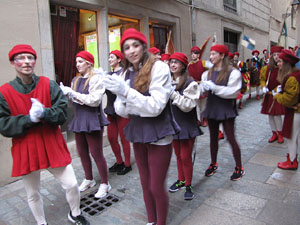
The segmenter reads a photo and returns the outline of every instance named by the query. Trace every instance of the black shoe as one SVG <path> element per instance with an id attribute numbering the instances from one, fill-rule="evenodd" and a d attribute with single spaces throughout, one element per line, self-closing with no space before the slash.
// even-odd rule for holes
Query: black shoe
<path id="1" fill-rule="evenodd" d="M 184 200 L 192 200 L 194 198 L 193 189 L 192 191 L 192 186 L 190 185 L 185 187 Z"/>
<path id="2" fill-rule="evenodd" d="M 216 163 L 214 164 L 210 164 L 210 165 L 206 171 L 205 172 L 205 176 L 209 177 L 210 176 L 211 176 L 216 172 L 218 168 L 218 164 Z"/>
<path id="3" fill-rule="evenodd" d="M 76 217 L 72 216 L 71 210 L 68 215 L 68 220 L 73 223 L 77 225 L 90 225 L 90 223 L 86 220 L 84 216 L 80 215 Z"/>
<path id="4" fill-rule="evenodd" d="M 117 172 L 123 170 L 124 166 L 124 162 L 123 162 L 120 164 L 115 163 L 112 167 L 109 168 L 109 172 Z"/>
<path id="5" fill-rule="evenodd" d="M 169 192 L 170 192 L 174 193 L 172 192 L 177 192 L 177 191 L 185 186 L 185 181 L 181 181 L 177 180 L 174 184 L 169 187 Z"/>
<path id="6" fill-rule="evenodd" d="M 117 172 L 117 175 L 124 175 L 131 171 L 132 169 L 132 167 L 130 166 L 124 166 L 123 169 Z"/>
<path id="7" fill-rule="evenodd" d="M 231 175 L 231 180 L 235 181 L 241 179 L 242 177 L 245 173 L 245 172 L 242 166 L 241 168 L 235 167 L 235 170 L 232 176 Z"/>

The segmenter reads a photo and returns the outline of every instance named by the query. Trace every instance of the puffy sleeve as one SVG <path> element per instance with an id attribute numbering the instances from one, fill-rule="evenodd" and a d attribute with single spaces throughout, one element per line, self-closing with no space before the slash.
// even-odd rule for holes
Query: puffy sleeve
<path id="1" fill-rule="evenodd" d="M 240 71 L 236 69 L 233 69 L 229 76 L 229 79 L 227 85 L 228 86 L 216 85 L 212 91 L 214 94 L 222 98 L 227 99 L 235 99 L 239 93 L 242 85 L 242 77 Z"/>
<path id="2" fill-rule="evenodd" d="M 278 103 L 279 103 L 285 106 L 286 107 L 292 107 L 298 103 L 300 89 L 299 88 L 299 84 L 296 78 L 292 76 L 290 77 L 289 77 L 285 85 L 283 92 L 281 93 L 276 94 L 274 97 Z"/>
<path id="3" fill-rule="evenodd" d="M 172 99 L 172 104 L 177 106 L 180 110 L 184 112 L 188 112 L 192 110 L 195 106 L 196 108 L 196 100 L 187 96 L 197 96 L 198 89 L 198 85 L 197 82 L 193 81 L 188 86 L 184 91 L 185 91 L 186 95 L 181 95 L 179 92 L 175 91 L 173 93 L 171 97 L 173 100 Z"/>
<path id="4" fill-rule="evenodd" d="M 91 77 L 89 81 L 89 85 L 88 94 L 84 94 L 77 92 L 73 93 L 70 99 L 74 102 L 82 105 L 86 105 L 91 107 L 95 107 L 99 106 L 102 100 L 102 98 L 105 92 L 105 88 L 103 87 L 103 83 L 102 79 L 100 75 L 96 74 Z"/>
<path id="5" fill-rule="evenodd" d="M 267 73 L 266 75 L 267 70 L 267 66 L 265 66 L 261 69 L 260 74 L 260 79 L 261 77 L 260 82 L 261 87 L 265 87 L 266 86 L 267 78 Z"/>
<path id="6" fill-rule="evenodd" d="M 130 114 L 137 115 L 143 117 L 155 117 L 159 115 L 163 110 L 168 102 L 170 96 L 171 90 L 171 76 L 170 71 L 168 65 L 160 61 L 156 61 L 151 70 L 151 81 L 149 86 L 149 90 L 150 96 L 144 95 L 132 88 L 129 89 L 127 97 L 125 99 L 121 99 L 118 97 L 118 101 L 115 101 L 115 109 L 117 114 L 124 116 Z"/>

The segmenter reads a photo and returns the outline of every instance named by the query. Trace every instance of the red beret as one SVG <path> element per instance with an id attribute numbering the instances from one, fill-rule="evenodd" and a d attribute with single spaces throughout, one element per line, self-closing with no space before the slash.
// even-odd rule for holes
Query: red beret
<path id="1" fill-rule="evenodd" d="M 227 46 L 225 45 L 215 44 L 217 45 L 213 45 L 210 50 L 211 51 L 215 51 L 223 54 L 228 55 L 228 53 L 229 51 Z"/>
<path id="2" fill-rule="evenodd" d="M 279 52 L 280 53 L 282 51 L 283 47 L 281 46 L 272 46 L 271 49 L 271 54 L 276 53 L 274 52 Z"/>
<path id="3" fill-rule="evenodd" d="M 124 56 L 122 52 L 118 50 L 113 50 L 115 51 L 111 51 L 110 54 L 114 54 L 115 55 L 122 60 L 124 59 Z"/>
<path id="4" fill-rule="evenodd" d="M 191 48 L 191 52 L 196 51 L 200 53 L 201 50 L 200 49 L 198 46 L 194 46 Z"/>
<path id="5" fill-rule="evenodd" d="M 259 56 L 260 52 L 257 50 L 253 50 L 252 53 L 253 56 L 256 52 Z"/>
<path id="6" fill-rule="evenodd" d="M 228 57 L 231 59 L 233 59 L 234 55 L 233 53 L 229 52 L 228 53 Z"/>
<path id="7" fill-rule="evenodd" d="M 295 55 L 293 51 L 285 49 L 282 49 L 281 54 L 280 52 L 279 58 L 283 59 L 282 60 L 287 62 L 293 65 L 295 65 L 300 59 Z"/>
<path id="8" fill-rule="evenodd" d="M 239 52 L 234 52 L 233 55 L 237 55 L 239 58 Z"/>
<path id="9" fill-rule="evenodd" d="M 188 65 L 188 60 L 187 56 L 183 53 L 179 52 L 177 52 L 173 53 L 170 57 L 170 61 L 172 59 L 176 59 L 180 61 L 186 66 Z"/>
<path id="10" fill-rule="evenodd" d="M 86 51 L 82 51 L 78 53 L 77 53 L 76 57 L 80 57 L 86 60 L 94 65 L 94 56 L 90 53 Z"/>
<path id="11" fill-rule="evenodd" d="M 160 53 L 160 50 L 158 48 L 154 47 L 150 48 L 149 47 L 148 51 L 153 54 L 155 55 L 156 54 Z"/>
<path id="12" fill-rule="evenodd" d="M 126 30 L 125 31 L 122 36 L 121 39 L 121 43 L 120 41 L 121 47 L 122 47 L 124 43 L 127 39 L 136 39 L 147 45 L 147 40 L 146 36 L 142 33 L 133 28 L 130 28 Z"/>
<path id="13" fill-rule="evenodd" d="M 169 59 L 171 55 L 167 53 L 161 55 L 161 59 L 162 61 L 166 60 L 170 60 Z"/>
<path id="14" fill-rule="evenodd" d="M 269 50 L 265 49 L 263 50 L 263 54 Z"/>
<path id="15" fill-rule="evenodd" d="M 20 45 L 15 45 L 10 51 L 8 55 L 9 56 L 9 60 L 12 61 L 15 55 L 23 53 L 29 53 L 35 56 L 36 59 L 37 57 L 36 52 L 32 47 L 32 46 L 24 44 L 18 44 Z"/>

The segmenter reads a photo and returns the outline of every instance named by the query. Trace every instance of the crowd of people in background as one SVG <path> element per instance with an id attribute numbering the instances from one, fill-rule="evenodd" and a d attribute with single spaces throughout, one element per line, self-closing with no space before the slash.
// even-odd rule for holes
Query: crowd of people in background
<path id="1" fill-rule="evenodd" d="M 0 87 L 0 133 L 7 137 L 12 137 L 13 177 L 21 176 L 27 193 L 29 206 L 38 225 L 47 225 L 40 193 L 40 171 L 45 168 L 58 179 L 66 193 L 66 197 L 71 209 L 67 217 L 72 223 L 85 225 L 89 223 L 80 211 L 80 194 L 96 185 L 92 170 L 91 154 L 96 164 L 101 180 L 95 198 L 104 198 L 112 188 L 108 180 L 109 174 L 125 175 L 131 171 L 131 144 L 133 149 L 141 184 L 148 221 L 147 225 L 166 225 L 169 203 L 168 191 L 173 194 L 184 187 L 184 200 L 192 200 L 195 195 L 192 188 L 193 174 L 193 150 L 196 138 L 203 134 L 201 127 L 208 127 L 210 142 L 210 161 L 207 168 L 203 173 L 208 178 L 218 171 L 219 140 L 226 138 L 230 145 L 235 163 L 230 179 L 235 182 L 245 176 L 240 147 L 236 140 L 235 131 L 235 119 L 238 115 L 238 109 L 244 109 L 243 96 L 248 94 L 247 100 L 251 99 L 254 90 L 256 100 L 262 100 L 261 113 L 267 115 L 271 130 L 268 142 L 281 144 L 286 140 L 288 147 L 287 159 L 283 162 L 278 162 L 278 168 L 289 170 L 298 170 L 298 136 L 300 132 L 300 72 L 296 65 L 300 60 L 294 51 L 285 49 L 280 46 L 272 46 L 270 50 L 264 49 L 261 59 L 259 50 L 252 50 L 252 57 L 244 61 L 240 59 L 239 52 L 229 52 L 228 46 L 215 43 L 210 47 L 209 60 L 202 60 L 204 49 L 194 45 L 190 51 L 191 62 L 184 52 L 163 53 L 156 47 L 148 48 L 147 36 L 131 27 L 125 31 L 121 38 L 121 50 L 114 50 L 110 52 L 108 61 L 112 72 L 105 72 L 101 69 L 94 69 L 94 56 L 86 51 L 78 52 L 75 58 L 78 75 L 74 77 L 70 86 L 56 83 L 45 77 L 35 75 L 34 70 L 37 54 L 30 45 L 15 45 L 9 53 L 9 61 L 16 71 L 16 78 Z M 85 177 L 79 186 L 71 164 L 71 158 L 65 141 L 59 127 L 67 120 L 67 100 L 73 104 L 74 116 L 69 125 L 69 130 L 75 133 L 76 148 L 80 157 Z M 107 136 L 116 162 L 108 167 L 103 152 L 103 131 L 107 126 Z M 173 150 L 176 156 L 177 166 L 177 179 L 170 187 L 166 188 L 166 180 Z M 102 109 L 102 101 L 106 93 L 108 103 Z"/>

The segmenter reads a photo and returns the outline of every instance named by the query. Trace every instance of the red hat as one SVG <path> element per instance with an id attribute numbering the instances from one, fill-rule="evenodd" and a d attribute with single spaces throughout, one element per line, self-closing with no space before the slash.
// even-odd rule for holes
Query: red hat
<path id="1" fill-rule="evenodd" d="M 160 53 L 160 50 L 158 48 L 154 47 L 150 48 L 149 47 L 148 51 L 153 54 L 155 55 L 156 54 Z"/>
<path id="2" fill-rule="evenodd" d="M 293 65 L 295 65 L 300 59 L 295 55 L 293 51 L 286 49 L 282 49 L 281 54 L 280 52 L 279 58 L 280 58 L 285 61 Z"/>
<path id="3" fill-rule="evenodd" d="M 162 61 L 166 60 L 170 60 L 169 59 L 171 55 L 167 53 L 161 55 L 161 59 Z"/>
<path id="4" fill-rule="evenodd" d="M 136 39 L 146 44 L 147 46 L 147 40 L 146 36 L 142 33 L 133 28 L 130 28 L 126 30 L 125 31 L 122 36 L 121 38 L 121 42 L 120 43 L 121 47 L 123 46 L 124 42 L 128 39 Z"/>
<path id="5" fill-rule="evenodd" d="M 94 56 L 90 53 L 86 51 L 82 51 L 78 53 L 77 52 L 76 57 L 80 57 L 86 60 L 94 65 Z"/>
<path id="6" fill-rule="evenodd" d="M 228 53 L 228 57 L 231 59 L 233 59 L 234 55 L 233 53 L 229 52 Z"/>
<path id="7" fill-rule="evenodd" d="M 194 46 L 191 48 L 191 52 L 196 51 L 200 53 L 201 50 L 200 49 L 198 46 Z"/>
<path id="8" fill-rule="evenodd" d="M 269 50 L 265 49 L 263 50 L 263 54 Z"/>
<path id="9" fill-rule="evenodd" d="M 112 51 L 111 51 L 109 55 L 112 54 L 116 55 L 116 56 L 122 60 L 124 59 L 124 56 L 122 52 L 118 50 L 114 50 Z"/>
<path id="10" fill-rule="evenodd" d="M 34 55 L 35 58 L 37 58 L 36 52 L 32 47 L 32 46 L 24 44 L 18 44 L 20 45 L 15 45 L 10 51 L 8 55 L 9 56 L 9 60 L 12 61 L 15 55 L 22 53 L 29 53 L 33 55 Z"/>
<path id="11" fill-rule="evenodd" d="M 186 66 L 188 65 L 188 60 L 187 56 L 183 53 L 179 52 L 177 52 L 173 53 L 170 57 L 170 61 L 172 59 L 176 59 L 180 61 Z"/>
<path id="12" fill-rule="evenodd" d="M 280 53 L 282 51 L 283 47 L 281 46 L 272 46 L 271 49 L 271 54 L 276 53 L 274 52 L 279 52 Z"/>
<path id="13" fill-rule="evenodd" d="M 239 58 L 239 52 L 234 52 L 233 55 L 237 55 Z"/>
<path id="14" fill-rule="evenodd" d="M 253 50 L 252 53 L 253 56 L 256 52 L 259 56 L 260 52 L 257 50 Z"/>
<path id="15" fill-rule="evenodd" d="M 225 45 L 216 44 L 212 46 L 210 50 L 211 51 L 215 51 L 223 54 L 228 55 L 228 53 L 229 51 L 227 46 Z"/>

